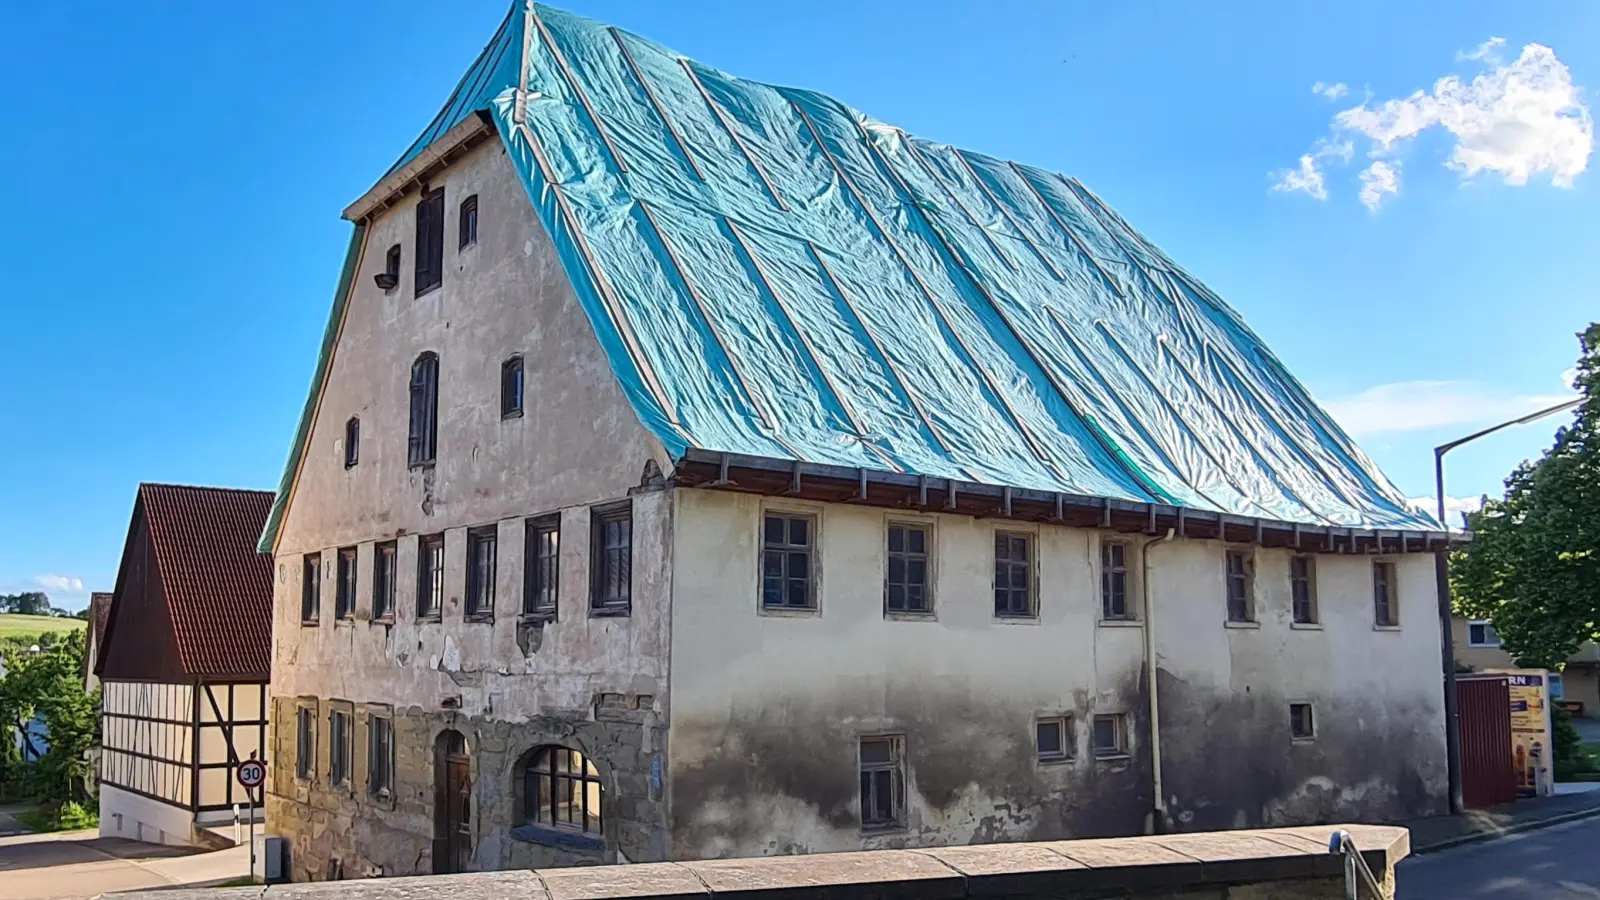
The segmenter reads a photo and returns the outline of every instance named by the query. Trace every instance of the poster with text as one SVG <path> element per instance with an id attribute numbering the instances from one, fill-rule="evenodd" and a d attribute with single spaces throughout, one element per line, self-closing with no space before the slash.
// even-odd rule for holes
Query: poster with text
<path id="1" fill-rule="evenodd" d="M 1491 671 L 1508 676 L 1513 757 L 1519 796 L 1537 796 L 1553 793 L 1552 760 L 1553 747 L 1547 672 L 1543 670 L 1504 669 Z"/>

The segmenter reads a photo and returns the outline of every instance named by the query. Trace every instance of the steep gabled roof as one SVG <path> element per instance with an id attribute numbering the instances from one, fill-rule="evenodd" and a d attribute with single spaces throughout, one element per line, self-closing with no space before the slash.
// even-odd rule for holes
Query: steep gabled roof
<path id="1" fill-rule="evenodd" d="M 518 2 L 434 121 L 390 171 L 397 172 L 475 112 L 491 116 L 636 413 L 675 457 L 690 449 L 912 474 L 1326 526 L 1436 530 L 1441 526 L 1415 510 L 1223 301 L 1149 242 L 1078 181 L 1051 172 L 923 140 L 813 92 L 746 81 L 696 63 L 644 39 L 568 13 Z M 349 284 L 346 268 L 313 392 L 263 545 L 269 548 L 293 482 Z"/>
<path id="2" fill-rule="evenodd" d="M 156 584 L 170 621 L 181 670 L 190 677 L 229 677 L 268 680 L 271 667 L 272 558 L 255 551 L 255 542 L 267 522 L 273 499 L 272 492 L 146 483 L 139 487 L 129 539 L 142 525 L 147 531 Z M 102 640 L 101 659 L 108 657 L 106 648 L 115 640 L 124 608 L 119 597 L 112 607 Z M 118 593 L 128 588 L 125 577 L 119 574 Z M 131 561 L 123 559 L 125 574 Z"/>

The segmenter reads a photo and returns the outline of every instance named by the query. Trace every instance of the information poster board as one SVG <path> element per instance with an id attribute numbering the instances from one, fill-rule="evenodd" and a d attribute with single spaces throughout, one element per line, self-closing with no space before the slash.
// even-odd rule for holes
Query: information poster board
<path id="1" fill-rule="evenodd" d="M 1487 671 L 1508 676 L 1513 757 L 1519 796 L 1540 796 L 1552 793 L 1554 788 L 1552 765 L 1553 746 L 1548 674 L 1545 670 L 1501 669 Z"/>

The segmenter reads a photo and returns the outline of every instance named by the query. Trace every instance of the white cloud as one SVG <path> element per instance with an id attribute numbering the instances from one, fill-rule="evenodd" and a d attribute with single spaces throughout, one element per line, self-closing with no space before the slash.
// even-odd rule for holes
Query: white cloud
<path id="1" fill-rule="evenodd" d="M 1313 84 L 1311 91 L 1330 100 L 1340 99 L 1348 93 L 1348 86 L 1342 82 L 1328 83 L 1319 80 Z"/>
<path id="2" fill-rule="evenodd" d="M 1446 519 L 1451 528 L 1463 528 L 1463 514 L 1476 511 L 1482 507 L 1483 497 L 1457 497 L 1446 495 L 1445 500 Z M 1437 515 L 1437 499 L 1433 497 L 1414 497 L 1407 500 L 1410 506 L 1431 515 Z"/>
<path id="3" fill-rule="evenodd" d="M 1419 90 L 1406 97 L 1374 102 L 1370 99 L 1334 115 L 1330 131 L 1332 141 L 1362 140 L 1370 157 L 1392 166 L 1417 136 L 1434 129 L 1448 134 L 1452 143 L 1445 166 L 1468 179 L 1482 174 L 1497 175 L 1508 185 L 1523 185 L 1536 176 L 1547 175 L 1556 187 L 1570 187 L 1577 175 L 1585 171 L 1594 146 L 1593 122 L 1581 90 L 1573 83 L 1570 71 L 1547 45 L 1528 43 L 1510 63 L 1500 56 L 1506 41 L 1496 37 L 1457 59 L 1483 69 L 1468 80 L 1457 74 L 1446 75 L 1427 90 Z M 1362 199 L 1394 192 L 1399 188 L 1370 194 L 1372 167 L 1362 172 Z M 1323 172 L 1316 171 L 1323 198 L 1327 195 Z"/>
<path id="4" fill-rule="evenodd" d="M 1364 206 L 1371 212 L 1376 212 L 1387 195 L 1399 193 L 1399 161 L 1391 163 L 1383 160 L 1376 160 L 1359 174 L 1361 186 L 1359 197 Z"/>
<path id="5" fill-rule="evenodd" d="M 1564 370 L 1561 374 L 1560 379 L 1563 386 L 1571 389 L 1576 390 L 1576 380 L 1579 374 L 1576 366 Z"/>
<path id="6" fill-rule="evenodd" d="M 1314 145 L 1311 152 L 1300 157 L 1298 169 L 1282 169 L 1271 174 L 1274 179 L 1273 190 L 1285 192 L 1302 191 L 1319 200 L 1325 200 L 1327 196 L 1324 176 L 1318 167 L 1318 160 L 1336 157 L 1348 163 L 1354 152 L 1354 144 L 1348 141 L 1338 142 L 1323 140 Z"/>
<path id="7" fill-rule="evenodd" d="M 1379 385 L 1349 396 L 1331 400 L 1324 406 L 1351 435 L 1367 435 L 1425 430 L 1453 426 L 1487 425 L 1517 417 L 1571 399 L 1571 395 L 1536 395 L 1518 394 L 1467 381 L 1411 381 Z"/>
<path id="8" fill-rule="evenodd" d="M 59 575 L 39 575 L 34 578 L 34 582 L 41 587 L 50 590 L 67 593 L 80 593 L 84 591 L 84 583 L 81 578 Z"/>

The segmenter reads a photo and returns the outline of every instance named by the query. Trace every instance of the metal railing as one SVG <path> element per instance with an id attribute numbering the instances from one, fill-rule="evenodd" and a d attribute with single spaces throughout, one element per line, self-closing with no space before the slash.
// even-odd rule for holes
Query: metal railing
<path id="1" fill-rule="evenodd" d="M 1355 845 L 1348 831 L 1340 830 L 1333 833 L 1329 842 L 1329 853 L 1343 857 L 1345 887 L 1344 894 L 1346 900 L 1362 900 L 1363 894 L 1360 888 L 1363 884 L 1366 889 L 1365 896 L 1374 900 L 1383 900 L 1386 896 L 1382 887 Z"/>

